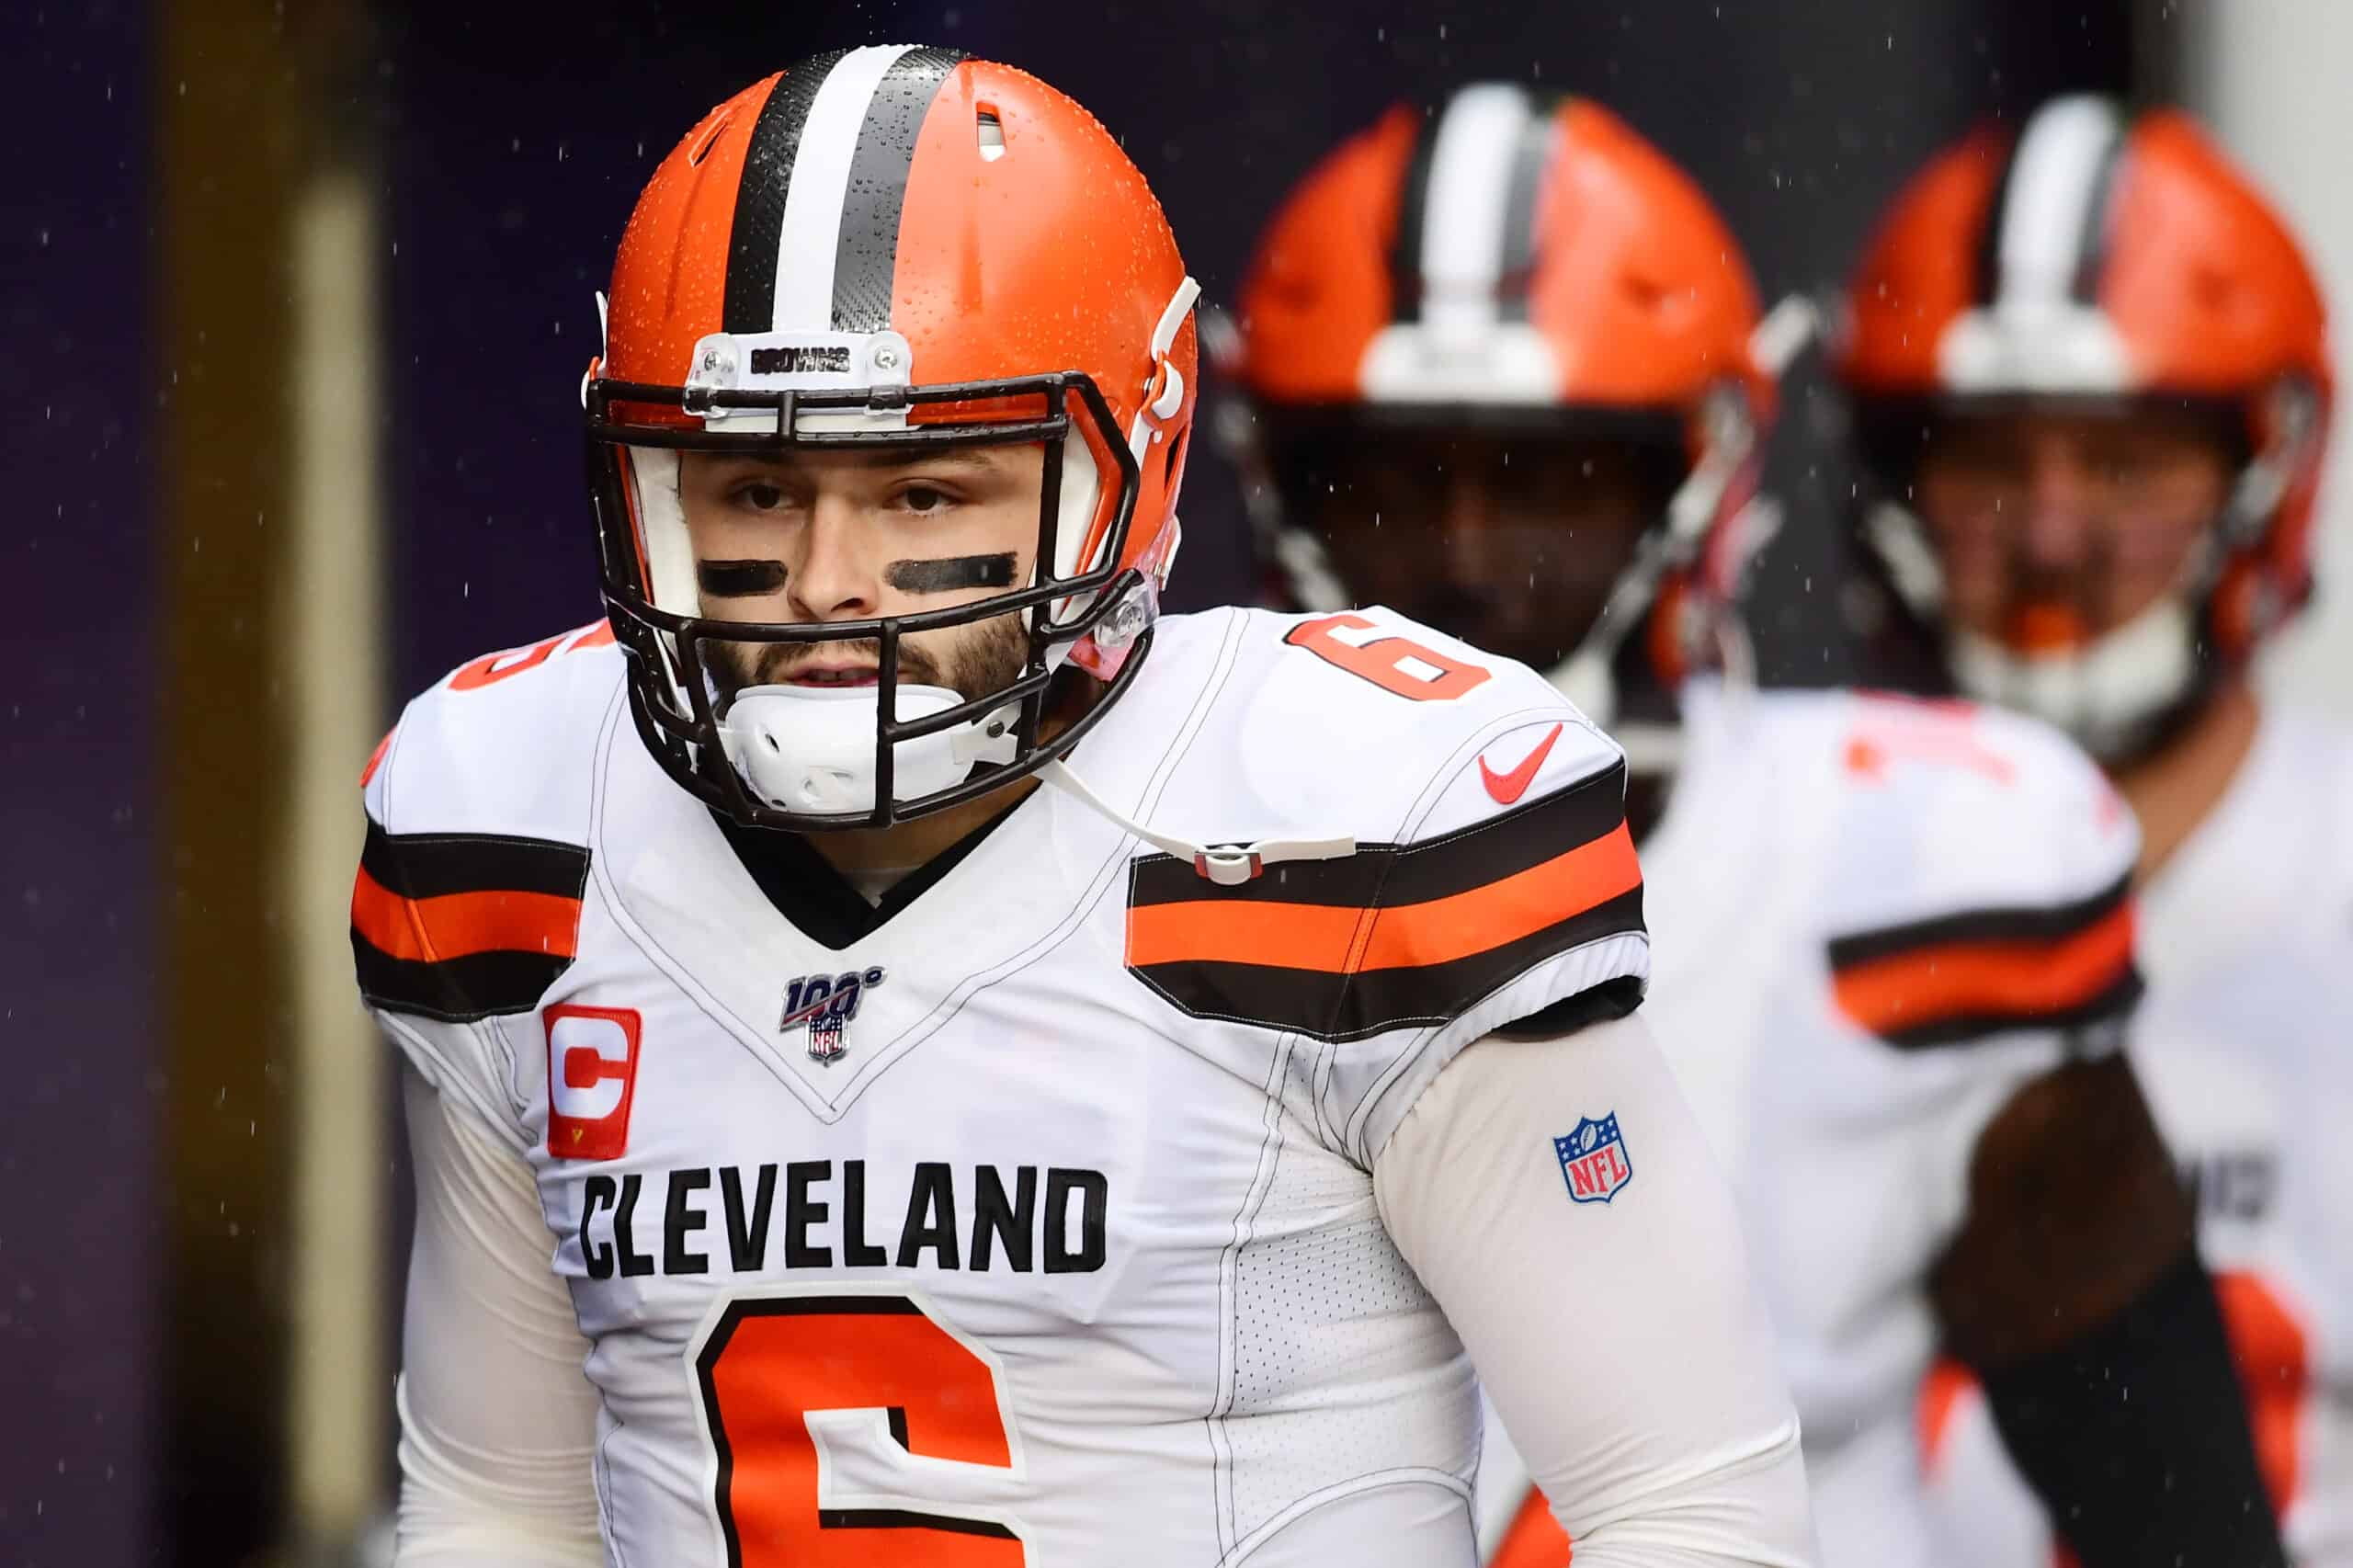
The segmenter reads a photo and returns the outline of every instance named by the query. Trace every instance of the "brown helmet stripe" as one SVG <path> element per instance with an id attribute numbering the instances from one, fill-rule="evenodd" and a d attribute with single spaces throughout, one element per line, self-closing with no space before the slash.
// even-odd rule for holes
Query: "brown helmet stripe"
<path id="1" fill-rule="evenodd" d="M 1529 115 L 1520 130 L 1513 153 L 1504 212 L 1501 257 L 1497 281 L 1500 320 L 1527 321 L 1529 288 L 1535 266 L 1534 226 L 1539 196 L 1551 158 L 1564 97 L 1556 95 L 1532 98 Z"/>
<path id="2" fill-rule="evenodd" d="M 1424 111 L 1401 189 L 1391 256 L 1391 270 L 1392 288 L 1392 320 L 1408 323 L 1420 318 L 1423 290 L 1423 244 L 1430 175 L 1437 131 L 1437 115 Z"/>
<path id="3" fill-rule="evenodd" d="M 2120 128 L 2102 155 L 2083 214 L 2083 225 L 2077 240 L 2077 263 L 2071 291 L 2077 302 L 2096 305 L 2108 258 L 2108 238 L 2118 171 L 2129 142 L 2129 134 Z"/>
<path id="4" fill-rule="evenodd" d="M 2126 119 L 2115 105 L 2104 99 L 2081 96 L 2054 100 L 2031 115 L 2007 153 L 1978 238 L 1976 300 L 1990 306 L 2021 283 L 2037 291 L 2060 281 L 2069 299 L 2094 303 L 2106 258 L 2106 232 L 2116 168 L 2127 137 Z"/>
<path id="5" fill-rule="evenodd" d="M 1461 89 L 1424 126 L 1407 173 L 1393 252 L 1396 286 L 1392 320 L 1408 323 L 1428 319 L 1431 277 L 1439 275 L 1454 299 L 1450 309 L 1472 308 L 1492 320 L 1526 318 L 1525 286 L 1532 247 L 1534 210 L 1552 137 L 1551 106 L 1515 84 L 1478 84 Z"/>
<path id="6" fill-rule="evenodd" d="M 755 124 L 738 187 L 722 304 L 722 330 L 732 334 L 761 334 L 773 329 L 779 253 L 787 203 L 802 131 L 820 86 L 849 51 L 837 50 L 810 57 L 786 73 L 772 89 Z"/>
<path id="7" fill-rule="evenodd" d="M 900 223 L 908 173 L 918 134 L 947 76 L 967 56 L 960 51 L 924 47 L 910 50 L 890 66 L 874 92 L 858 133 L 841 214 L 833 278 L 831 318 L 835 332 L 873 333 L 890 325 Z"/>

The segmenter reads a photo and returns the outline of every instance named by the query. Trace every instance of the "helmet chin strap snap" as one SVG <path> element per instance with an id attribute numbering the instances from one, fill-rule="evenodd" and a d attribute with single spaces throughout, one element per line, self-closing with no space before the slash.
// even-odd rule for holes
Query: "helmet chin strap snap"
<path id="1" fill-rule="evenodd" d="M 1063 760 L 1055 759 L 1040 769 L 1039 778 L 1138 838 L 1172 856 L 1191 862 L 1198 874 L 1215 884 L 1226 887 L 1245 883 L 1260 875 L 1267 865 L 1283 862 L 1343 858 L 1356 854 L 1356 840 L 1347 835 L 1315 839 L 1265 840 L 1241 846 L 1209 846 L 1154 830 L 1131 819 L 1099 798 Z"/>
<path id="2" fill-rule="evenodd" d="M 729 758 L 753 794 L 778 809 L 812 812 L 862 813 L 874 809 L 878 688 L 771 685 L 747 687 L 736 695 L 720 729 Z M 1042 767 L 1038 777 L 1141 840 L 1192 864 L 1199 874 L 1218 886 L 1239 885 L 1258 877 L 1267 864 L 1346 858 L 1357 852 L 1353 836 L 1267 840 L 1239 846 L 1211 846 L 1160 833 L 1133 821 L 1102 800 L 1058 758 Z M 896 743 L 892 796 L 903 801 L 953 788 L 981 762 L 1010 763 L 1018 752 L 1013 727 L 1018 706 L 1009 705 L 981 721 Z M 932 686 L 901 686 L 896 692 L 896 721 L 906 724 L 947 710 L 963 700 L 954 690 Z"/>

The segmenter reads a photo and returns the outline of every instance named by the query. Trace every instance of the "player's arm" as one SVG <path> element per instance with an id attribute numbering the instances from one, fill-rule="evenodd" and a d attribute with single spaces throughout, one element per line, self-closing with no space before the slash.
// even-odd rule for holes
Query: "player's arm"
<path id="1" fill-rule="evenodd" d="M 1950 1350 L 1978 1373 L 2005 1445 L 2086 1568 L 2165 1562 L 2280 1565 L 2286 1559 L 2260 1477 L 2222 1317 L 2194 1242 L 2193 1215 L 2127 1060 L 2121 1054 L 2065 1065 L 2023 1086 L 1981 1133 L 1971 1164 L 1966 1220 L 1932 1275 L 1932 1294 Z"/>
<path id="2" fill-rule="evenodd" d="M 408 1277 L 399 1395 L 401 1484 L 395 1562 L 399 1568 L 598 1568 L 604 1562 L 592 1477 L 597 1400 L 582 1369 L 586 1348 L 567 1293 L 549 1265 L 550 1245 L 529 1166 L 469 1110 L 436 1091 L 415 1070 L 404 1070 L 405 1113 L 416 1181 L 416 1221 Z"/>
<path id="3" fill-rule="evenodd" d="M 1731 1197 L 1668 1071 L 1636 1014 L 1541 1040 L 1494 1034 L 1461 1052 L 1418 1097 L 1374 1161 L 1375 1197 L 1392 1236 L 1457 1330 L 1514 1440 L 1573 1541 L 1578 1568 L 1696 1568 L 1702 1564 L 1804 1564 L 1814 1555 L 1795 1417 L 1748 1275 Z M 1604 1114 L 1615 1117 L 1626 1175 L 1607 1201 L 1575 1202 L 1555 1139 Z"/>

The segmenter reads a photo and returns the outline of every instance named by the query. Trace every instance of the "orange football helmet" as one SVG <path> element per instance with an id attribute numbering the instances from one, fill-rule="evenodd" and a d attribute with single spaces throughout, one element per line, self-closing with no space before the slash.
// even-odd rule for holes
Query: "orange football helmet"
<path id="1" fill-rule="evenodd" d="M 879 825 L 959 803 L 1041 767 L 1092 725 L 1135 676 L 1178 540 L 1175 512 L 1195 403 L 1194 285 L 1147 182 L 1086 110 L 1022 71 L 933 48 L 864 47 L 820 55 L 746 88 L 708 114 L 659 165 L 638 201 L 615 258 L 605 347 L 583 385 L 605 597 L 617 637 L 629 653 L 631 706 L 644 741 L 674 779 L 739 821 L 791 829 Z M 798 625 L 716 619 L 703 614 L 676 483 L 677 452 L 972 441 L 1041 443 L 1046 451 L 1035 581 L 951 608 L 867 620 Z M 831 811 L 750 786 L 707 654 L 710 644 L 852 640 L 880 643 L 874 720 L 824 766 L 860 787 L 832 792 Z M 913 697 L 898 677 L 901 637 L 1017 612 L 1028 618 L 1029 652 L 1022 676 L 1002 691 Z M 1049 689 L 1072 686 L 1074 665 L 1097 683 L 1083 713 L 1047 743 L 1038 733 Z"/>
<path id="2" fill-rule="evenodd" d="M 1670 692 L 1729 609 L 1757 539 L 1744 527 L 1775 401 L 1774 380 L 1751 346 L 1760 321 L 1756 293 L 1743 255 L 1711 204 L 1684 173 L 1610 112 L 1593 103 L 1495 83 L 1462 88 L 1434 116 L 1403 106 L 1338 148 L 1300 182 L 1266 230 L 1240 295 L 1238 328 L 1223 353 L 1248 402 L 1233 432 L 1267 482 L 1254 487 L 1253 511 L 1276 591 L 1302 608 L 1348 608 L 1372 572 L 1347 547 L 1309 526 L 1313 507 L 1388 444 L 1408 435 L 1483 432 L 1504 443 L 1506 462 L 1545 439 L 1583 439 L 1641 454 L 1655 477 L 1646 527 L 1623 557 L 1561 565 L 1593 586 L 1552 597 L 1552 644 L 1533 657 L 1599 722 L 1623 722 L 1628 683 Z M 1424 615 L 1472 642 L 1501 642 L 1440 608 Z"/>
<path id="3" fill-rule="evenodd" d="M 1942 642 L 1942 658 L 1963 692 L 2041 712 L 2112 761 L 2156 744 L 2310 596 L 2312 506 L 2326 438 L 2332 384 L 2323 297 L 2296 240 L 2277 212 L 2183 112 L 2131 113 L 2106 99 L 2079 95 L 2046 104 L 2015 134 L 1983 130 L 1935 158 L 1895 199 L 1853 275 L 1834 368 L 1852 401 L 1859 447 L 1876 494 L 1859 517 L 1863 540 L 1903 607 Z M 1945 625 L 1942 569 L 1928 529 L 1907 504 L 1926 437 L 1946 415 L 2001 412 L 2090 412 L 2158 407 L 2204 415 L 2242 459 L 2229 498 L 2167 597 L 2114 631 L 2054 650 L 2046 633 L 2011 644 Z"/>

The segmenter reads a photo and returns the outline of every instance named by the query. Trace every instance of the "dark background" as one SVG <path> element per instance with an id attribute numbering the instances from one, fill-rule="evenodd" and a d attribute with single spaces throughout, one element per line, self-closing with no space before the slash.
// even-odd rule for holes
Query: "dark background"
<path id="1" fill-rule="evenodd" d="M 357 165 L 381 193 L 386 247 L 380 318 L 350 328 L 383 335 L 390 691 L 351 694 L 377 715 L 461 659 L 590 619 L 597 611 L 574 393 L 596 337 L 593 299 L 640 181 L 711 102 L 804 53 L 850 41 L 933 41 L 1022 63 L 1093 108 L 1152 178 L 1211 301 L 1231 297 L 1259 221 L 1312 159 L 1394 100 L 1485 76 L 1527 80 L 1602 97 L 1696 174 L 1745 239 L 1768 298 L 1834 280 L 1901 176 L 1978 113 L 2015 113 L 2052 89 L 2162 90 L 2174 47 L 2165 6 L 2018 0 L 1623 0 L 1620 3 L 1047 6 L 1035 0 L 790 7 L 732 3 L 616 6 L 185 0 L 171 8 L 106 1 L 11 10 L 3 124 L 16 150 L 0 239 L 8 687 L 0 730 L 0 1565 L 290 1562 L 300 1529 L 285 1517 L 283 987 L 256 852 L 281 805 L 275 759 L 284 744 L 267 589 L 278 567 L 285 289 L 274 223 L 306 172 Z M 1769 679 L 1828 680 L 1850 667 L 1825 611 L 1839 566 L 1825 521 L 1844 490 L 1810 365 L 1790 387 L 1773 472 L 1790 523 L 1767 561 L 1760 644 Z M 1233 477 L 1207 442 L 1192 459 L 1179 608 L 1244 591 L 1243 534 Z"/>

